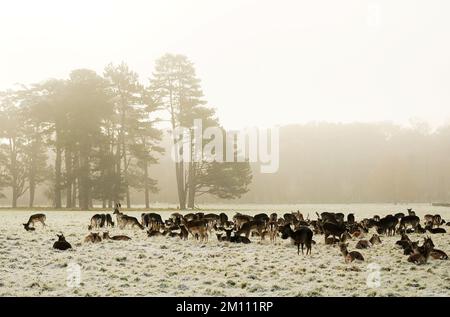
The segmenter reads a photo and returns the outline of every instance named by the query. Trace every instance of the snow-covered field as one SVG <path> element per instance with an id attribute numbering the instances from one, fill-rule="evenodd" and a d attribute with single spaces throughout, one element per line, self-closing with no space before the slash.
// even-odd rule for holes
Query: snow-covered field
<path id="1" fill-rule="evenodd" d="M 345 264 L 338 247 L 324 245 L 323 236 L 316 236 L 311 256 L 297 256 L 296 247 L 279 238 L 274 244 L 254 237 L 249 245 L 219 242 L 212 236 L 206 245 L 191 239 L 183 242 L 177 238 L 148 238 L 143 230 L 110 230 L 110 234 L 126 234 L 132 237 L 132 241 L 103 241 L 98 244 L 86 244 L 81 242 L 88 232 L 87 227 L 93 212 L 46 212 L 48 228 L 42 229 L 38 224 L 36 232 L 26 232 L 22 225 L 32 213 L 21 211 L 0 211 L 0 296 L 450 296 L 450 261 L 430 260 L 427 265 L 417 266 L 408 262 L 401 249 L 394 246 L 399 237 L 390 238 L 382 237 L 383 244 L 361 252 L 367 261 L 359 264 Z M 245 210 L 253 208 L 253 212 L 293 211 L 298 209 L 314 218 L 314 211 L 336 211 L 355 212 L 358 220 L 367 215 L 384 214 L 406 210 L 406 206 L 382 205 L 319 205 L 253 207 L 246 205 Z M 425 213 L 440 213 L 444 219 L 450 221 L 450 209 L 420 205 L 414 207 L 420 217 Z M 435 247 L 450 254 L 450 233 L 432 235 Z M 63 232 L 68 242 L 72 244 L 73 250 L 63 252 L 51 249 L 57 234 Z M 348 247 L 353 251 L 357 240 L 353 239 Z M 125 212 L 130 215 L 140 218 L 140 212 Z M 414 240 L 423 239 L 423 235 L 410 235 Z M 161 213 L 165 219 L 170 213 Z M 77 266 L 81 270 L 78 277 Z"/>

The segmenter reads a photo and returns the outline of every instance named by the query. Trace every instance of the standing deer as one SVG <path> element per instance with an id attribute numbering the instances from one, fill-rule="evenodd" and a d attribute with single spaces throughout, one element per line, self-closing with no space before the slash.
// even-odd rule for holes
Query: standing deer
<path id="1" fill-rule="evenodd" d="M 37 223 L 41 223 L 43 227 L 46 227 L 45 220 L 46 222 L 46 218 L 45 214 L 33 214 L 35 215 L 31 215 L 27 223 L 23 225 L 26 231 L 34 231 L 36 222 Z M 32 227 L 29 226 L 32 225 Z"/>
<path id="2" fill-rule="evenodd" d="M 302 255 L 303 253 L 303 249 L 304 245 L 306 245 L 307 251 L 306 250 L 306 255 L 311 254 L 313 232 L 307 227 L 301 227 L 297 230 L 294 232 L 290 226 L 290 224 L 286 224 L 282 229 L 281 231 L 282 235 L 281 239 L 286 240 L 287 238 L 291 238 L 297 246 L 298 248 L 298 256 L 300 252 L 300 247 L 301 245 Z"/>

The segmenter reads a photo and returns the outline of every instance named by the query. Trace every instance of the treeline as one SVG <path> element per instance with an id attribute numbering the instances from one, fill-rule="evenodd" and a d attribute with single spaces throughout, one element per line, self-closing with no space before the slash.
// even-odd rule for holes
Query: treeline
<path id="1" fill-rule="evenodd" d="M 72 70 L 68 79 L 55 79 L 0 93 L 0 189 L 6 189 L 10 194 L 11 207 L 16 207 L 21 196 L 28 195 L 30 208 L 34 205 L 36 189 L 45 187 L 47 196 L 55 208 L 80 208 L 86 211 L 99 201 L 104 207 L 112 207 L 114 202 L 125 201 L 128 208 L 132 205 L 131 191 L 142 192 L 145 205 L 149 208 L 151 196 L 158 192 L 158 180 L 149 173 L 150 166 L 157 163 L 164 150 L 159 144 L 162 134 L 159 124 L 167 122 L 170 131 L 182 126 L 194 130 L 193 121 L 200 118 L 204 123 L 204 128 L 220 125 L 213 108 L 209 107 L 204 99 L 199 80 L 196 76 L 194 65 L 184 56 L 167 54 L 158 60 L 149 85 L 142 84 L 137 74 L 125 64 L 107 66 L 102 75 L 87 69 Z M 181 160 L 175 163 L 175 173 L 169 172 L 162 177 L 174 178 L 176 183 L 172 191 L 177 191 L 180 209 L 195 207 L 195 197 L 206 194 L 229 199 L 241 197 L 247 191 L 252 177 L 249 163 L 232 164 L 202 161 L 195 163 Z M 188 144 L 191 151 L 195 144 Z"/>
<path id="2" fill-rule="evenodd" d="M 450 202 L 450 125 L 444 126 L 433 131 L 423 123 L 416 123 L 407 128 L 390 123 L 360 123 L 348 124 L 310 123 L 312 124 L 284 126 L 280 131 L 280 168 L 277 174 L 262 174 L 256 173 L 249 192 L 240 202 L 279 203 L 407 203 Z"/>
<path id="3" fill-rule="evenodd" d="M 249 192 L 241 198 L 232 201 L 232 203 L 250 203 L 269 204 L 292 203 L 411 203 L 450 202 L 450 126 L 444 126 L 434 131 L 420 124 L 403 127 L 390 123 L 357 123 L 351 124 L 312 123 L 285 126 L 280 128 L 280 160 L 278 173 L 261 175 L 259 166 L 252 163 L 253 177 Z M 174 178 L 164 178 L 174 167 L 167 152 L 160 160 L 159 164 L 150 167 L 152 175 L 159 180 L 161 191 L 153 196 L 155 201 L 173 203 L 177 201 L 176 193 L 170 190 L 174 185 Z M 198 203 L 227 203 L 227 201 L 206 195 L 198 199 Z M 159 145 L 168 149 L 170 145 L 170 140 L 166 136 Z M 136 199 L 137 203 L 143 204 L 142 200 Z"/>

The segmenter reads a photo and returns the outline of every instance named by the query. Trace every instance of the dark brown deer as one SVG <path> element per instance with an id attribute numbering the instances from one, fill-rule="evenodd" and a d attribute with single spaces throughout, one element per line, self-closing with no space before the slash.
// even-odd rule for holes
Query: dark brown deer
<path id="1" fill-rule="evenodd" d="M 387 215 L 387 216 L 381 219 L 377 222 L 375 226 L 377 229 L 377 233 L 380 234 L 385 234 L 389 236 L 393 236 L 395 234 L 395 230 L 397 225 L 399 221 L 396 217 L 391 215 Z M 403 217 L 402 220 L 404 219 Z"/>
<path id="2" fill-rule="evenodd" d="M 432 226 L 428 225 L 424 228 L 428 231 L 433 234 L 439 234 L 446 233 L 446 230 L 443 228 L 433 228 Z"/>
<path id="3" fill-rule="evenodd" d="M 141 217 L 142 226 L 151 230 L 152 231 L 157 231 L 162 227 L 164 223 L 160 215 L 155 213 L 143 213 L 142 212 Z"/>
<path id="4" fill-rule="evenodd" d="M 353 213 L 351 213 L 347 215 L 347 223 L 350 224 L 350 225 L 355 223 L 355 217 Z"/>
<path id="5" fill-rule="evenodd" d="M 334 238 L 342 239 L 341 238 L 341 237 L 347 230 L 345 226 L 340 224 L 337 224 L 329 222 L 325 222 L 322 226 L 323 231 L 325 235 L 325 239 L 331 236 Z"/>
<path id="6" fill-rule="evenodd" d="M 306 245 L 307 251 L 306 250 L 306 255 L 311 254 L 312 248 L 312 242 L 313 232 L 307 227 L 300 227 L 297 231 L 293 231 L 289 223 L 282 228 L 281 233 L 282 234 L 281 238 L 284 240 L 291 238 L 294 242 L 295 245 L 297 245 L 298 251 L 298 256 L 300 252 L 300 245 L 301 247 L 302 253 L 303 255 L 304 245 Z"/>
<path id="7" fill-rule="evenodd" d="M 370 247 L 370 244 L 368 240 L 359 240 L 356 245 L 355 247 L 358 249 L 366 249 Z"/>
<path id="8" fill-rule="evenodd" d="M 399 229 L 406 229 L 406 228 L 409 224 L 415 231 L 416 229 L 420 223 L 420 218 L 414 215 L 409 215 L 402 218 L 401 218 L 400 222 Z"/>
<path id="9" fill-rule="evenodd" d="M 113 222 L 112 217 L 110 214 L 106 214 L 106 227 L 114 227 L 115 223 Z"/>
<path id="10" fill-rule="evenodd" d="M 64 235 L 63 234 L 59 235 L 57 233 L 58 240 L 53 244 L 53 248 L 56 249 L 64 251 L 64 250 L 71 249 L 72 247 L 65 239 Z"/>
<path id="11" fill-rule="evenodd" d="M 340 243 L 340 250 L 345 259 L 345 263 L 350 263 L 356 260 L 359 261 L 364 261 L 364 256 L 363 258 L 362 254 L 357 251 L 353 251 L 349 252 L 347 248 L 348 246 L 348 242 L 347 244 L 343 243 Z"/>

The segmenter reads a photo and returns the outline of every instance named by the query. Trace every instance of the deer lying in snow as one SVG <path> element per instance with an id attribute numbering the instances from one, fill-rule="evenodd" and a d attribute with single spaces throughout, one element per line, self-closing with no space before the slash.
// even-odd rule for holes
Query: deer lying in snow
<path id="1" fill-rule="evenodd" d="M 359 261 L 364 261 L 362 254 L 357 251 L 353 251 L 349 252 L 347 248 L 348 246 L 348 242 L 347 244 L 341 243 L 340 246 L 340 250 L 342 254 L 344 257 L 346 263 L 350 263 L 356 260 Z"/>
<path id="2" fill-rule="evenodd" d="M 374 235 L 370 238 L 369 242 L 373 245 L 381 244 L 382 242 L 380 238 L 377 234 L 372 234 Z"/>
<path id="3" fill-rule="evenodd" d="M 359 240 L 356 245 L 355 247 L 358 249 L 366 249 L 370 247 L 370 244 L 368 240 Z"/>
<path id="4" fill-rule="evenodd" d="M 46 221 L 46 217 L 45 214 L 33 214 L 35 215 L 31 215 L 27 223 L 23 225 L 26 231 L 34 231 L 35 229 L 35 224 L 37 223 L 41 223 L 44 228 L 46 226 L 45 221 Z M 32 227 L 29 226 L 32 225 Z"/>
<path id="5" fill-rule="evenodd" d="M 112 240 L 127 241 L 131 240 L 131 238 L 127 236 L 123 235 L 109 236 L 109 232 L 107 231 L 103 233 L 103 239 L 106 240 Z"/>
<path id="6" fill-rule="evenodd" d="M 62 251 L 73 248 L 72 247 L 65 239 L 64 235 L 62 233 L 61 235 L 57 235 L 58 239 L 53 245 L 53 249 L 64 250 Z"/>
<path id="7" fill-rule="evenodd" d="M 424 228 L 428 231 L 433 234 L 446 233 L 446 230 L 443 228 L 434 228 L 430 225 L 428 225 Z"/>
<path id="8" fill-rule="evenodd" d="M 417 251 L 412 254 L 408 257 L 408 262 L 415 263 L 413 264 L 421 265 L 426 264 L 431 253 L 434 247 L 434 245 L 431 239 L 429 238 L 425 238 L 424 244 L 420 247 L 417 250 Z"/>
<path id="9" fill-rule="evenodd" d="M 447 254 L 443 251 L 436 249 L 433 248 L 433 249 L 430 254 L 430 255 L 433 259 L 442 260 L 448 260 L 448 258 Z"/>
<path id="10" fill-rule="evenodd" d="M 99 233 L 90 233 L 89 235 L 85 237 L 84 242 L 87 243 L 91 242 L 94 243 L 98 243 L 102 241 L 101 237 Z"/>

